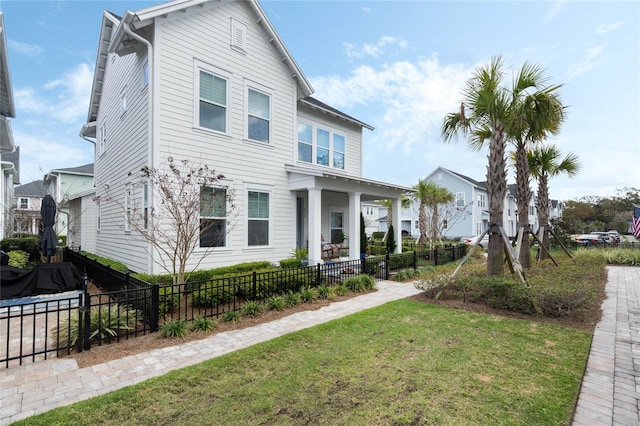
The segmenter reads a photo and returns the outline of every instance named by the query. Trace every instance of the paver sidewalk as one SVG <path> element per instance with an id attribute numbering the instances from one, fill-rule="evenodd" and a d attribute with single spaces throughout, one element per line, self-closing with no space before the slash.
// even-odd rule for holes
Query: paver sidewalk
<path id="1" fill-rule="evenodd" d="M 362 310 L 420 293 L 412 283 L 377 282 L 378 291 L 355 297 L 345 301 L 333 303 L 318 310 L 299 312 L 272 322 L 245 329 L 215 334 L 209 338 L 139 354 L 80 369 L 74 359 L 55 359 L 0 370 L 0 426 L 62 406 L 103 394 L 188 366 L 293 332 L 349 315 Z"/>
<path id="2" fill-rule="evenodd" d="M 595 330 L 585 373 L 573 421 L 573 426 L 622 425 L 629 426 L 640 425 L 640 267 L 616 267 L 608 267 L 608 280 L 606 288 L 607 298 L 602 305 L 602 317 Z"/>

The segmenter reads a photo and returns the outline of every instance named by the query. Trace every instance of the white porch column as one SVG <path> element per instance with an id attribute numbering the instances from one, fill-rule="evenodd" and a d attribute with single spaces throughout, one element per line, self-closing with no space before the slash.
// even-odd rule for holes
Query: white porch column
<path id="1" fill-rule="evenodd" d="M 395 253 L 402 253 L 402 231 L 401 227 L 402 219 L 401 197 L 393 199 L 393 224 L 396 243 L 396 248 Z"/>
<path id="2" fill-rule="evenodd" d="M 318 263 L 322 263 L 322 253 L 321 246 L 322 242 L 321 233 L 321 202 L 322 198 L 321 193 L 321 188 L 308 188 L 308 217 L 309 239 L 309 248 L 308 253 L 309 261 L 309 265 L 313 265 Z"/>
<path id="3" fill-rule="evenodd" d="M 360 231 L 361 193 L 357 192 L 349 193 L 349 226 L 348 233 L 349 259 L 359 259 L 360 255 L 359 251 L 360 241 Z"/>

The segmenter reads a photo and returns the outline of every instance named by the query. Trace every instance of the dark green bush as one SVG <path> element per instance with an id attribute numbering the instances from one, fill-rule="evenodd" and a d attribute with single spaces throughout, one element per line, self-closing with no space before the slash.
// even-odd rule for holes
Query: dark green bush
<path id="1" fill-rule="evenodd" d="M 108 266 L 115 270 L 126 273 L 129 270 L 127 266 L 117 261 L 84 251 L 80 251 L 80 254 L 88 258 L 96 260 L 100 264 Z"/>
<path id="2" fill-rule="evenodd" d="M 25 269 L 28 263 L 29 257 L 28 253 L 21 250 L 14 250 L 7 253 L 9 257 L 8 265 L 20 269 Z"/>
<path id="3" fill-rule="evenodd" d="M 5 252 L 9 252 L 14 250 L 18 250 L 26 252 L 29 256 L 29 260 L 32 261 L 39 259 L 40 255 L 39 246 L 39 236 L 23 236 L 25 237 L 13 238 L 5 238 L 0 241 L 0 248 Z"/>
<path id="4" fill-rule="evenodd" d="M 164 315 L 170 312 L 179 305 L 180 301 L 180 295 L 179 291 L 174 291 L 173 286 L 168 286 L 164 287 L 159 287 L 159 314 Z"/>
<path id="5" fill-rule="evenodd" d="M 281 268 L 295 268 L 300 267 L 301 263 L 301 259 L 293 258 L 289 258 L 287 259 L 281 259 L 279 263 Z"/>
<path id="6" fill-rule="evenodd" d="M 231 301 L 234 296 L 233 292 L 228 287 L 216 286 L 211 285 L 211 283 L 204 283 L 192 292 L 192 306 L 213 307 Z"/>
<path id="7" fill-rule="evenodd" d="M 377 240 L 381 240 L 384 238 L 385 232 L 381 231 L 376 231 L 372 233 L 372 239 Z"/>

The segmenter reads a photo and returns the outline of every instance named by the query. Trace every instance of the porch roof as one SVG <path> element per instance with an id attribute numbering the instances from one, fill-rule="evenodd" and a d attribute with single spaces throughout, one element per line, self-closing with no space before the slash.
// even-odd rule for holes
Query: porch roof
<path id="1" fill-rule="evenodd" d="M 361 193 L 361 201 L 369 201 L 399 197 L 403 194 L 410 194 L 416 192 L 411 188 L 407 187 L 340 173 L 314 168 L 290 165 L 285 165 L 285 170 L 288 174 L 289 178 L 289 190 L 305 190 L 311 188 L 319 188 L 325 190 L 339 192 L 357 192 Z"/>

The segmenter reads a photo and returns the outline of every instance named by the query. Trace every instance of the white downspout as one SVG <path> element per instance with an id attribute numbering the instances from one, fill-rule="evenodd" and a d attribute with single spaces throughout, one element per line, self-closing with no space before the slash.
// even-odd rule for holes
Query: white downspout
<path id="1" fill-rule="evenodd" d="M 147 47 L 148 81 L 148 139 L 148 166 L 153 169 L 154 165 L 153 158 L 154 148 L 153 119 L 153 93 L 154 69 L 153 64 L 154 60 L 152 43 L 132 31 L 129 24 L 134 15 L 128 11 L 122 22 L 124 31 L 130 36 L 136 40 L 142 43 Z M 153 245 L 149 242 L 147 268 L 150 274 L 154 274 L 154 252 Z M 150 209 L 153 209 L 154 204 L 153 195 L 153 187 L 148 192 Z"/>

